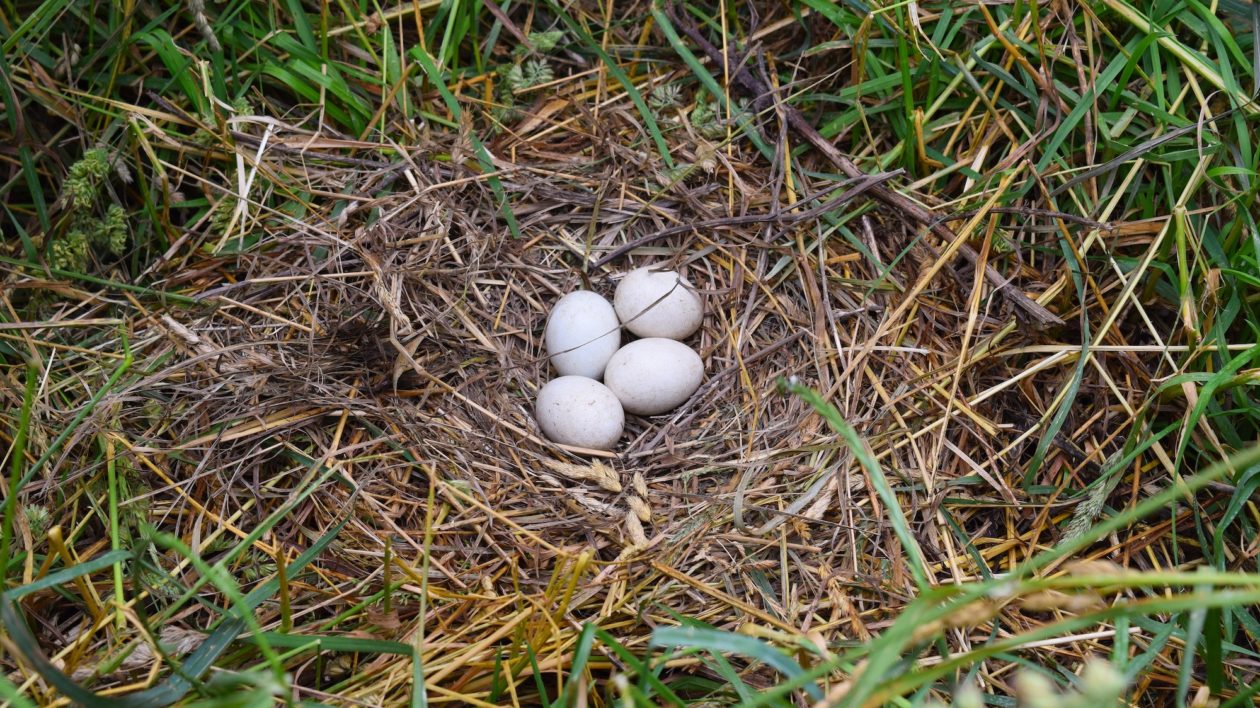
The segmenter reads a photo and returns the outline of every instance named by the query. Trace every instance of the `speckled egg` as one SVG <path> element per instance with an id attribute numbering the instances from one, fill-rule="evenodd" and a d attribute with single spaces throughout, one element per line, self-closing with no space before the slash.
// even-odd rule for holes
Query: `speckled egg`
<path id="1" fill-rule="evenodd" d="M 630 331 L 639 337 L 655 337 L 681 340 L 696 332 L 701 325 L 703 317 L 702 301 L 687 279 L 673 271 L 654 272 L 651 266 L 636 269 L 625 276 L 617 286 L 614 297 L 615 310 L 622 324 Z"/>
<path id="2" fill-rule="evenodd" d="M 621 403 L 625 411 L 638 415 L 657 415 L 674 409 L 686 401 L 698 388 L 703 378 L 704 368 L 699 355 L 687 345 L 672 339 L 660 338 L 646 338 L 631 343 L 617 351 L 609 362 L 604 375 L 605 384 Z"/>
<path id="3" fill-rule="evenodd" d="M 546 350 L 556 371 L 563 376 L 582 376 L 594 379 L 601 378 L 608 362 L 620 346 L 621 338 L 620 326 L 615 310 L 604 297 L 590 291 L 574 291 L 562 297 L 553 308 L 547 321 L 544 336 Z"/>
<path id="4" fill-rule="evenodd" d="M 580 376 L 562 376 L 549 382 L 538 391 L 536 403 L 536 419 L 544 435 L 554 442 L 577 447 L 599 450 L 611 450 L 617 445 L 624 428 L 624 413 L 621 403 L 609 388 L 595 380 Z"/>

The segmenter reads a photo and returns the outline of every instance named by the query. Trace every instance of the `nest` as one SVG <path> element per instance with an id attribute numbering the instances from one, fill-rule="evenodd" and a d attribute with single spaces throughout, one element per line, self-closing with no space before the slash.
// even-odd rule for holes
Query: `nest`
<path id="1" fill-rule="evenodd" d="M 294 128 L 276 129 L 258 167 L 279 184 L 300 179 L 317 197 L 304 215 L 273 211 L 265 194 L 242 211 L 242 231 L 262 236 L 230 257 L 173 247 L 154 287 L 195 297 L 190 307 L 131 305 L 131 348 L 144 367 L 108 396 L 65 448 L 77 451 L 108 432 L 132 480 L 123 515 L 142 516 L 213 559 L 260 524 L 272 524 L 233 565 L 248 590 L 342 522 L 336 541 L 291 582 L 291 612 L 310 630 L 422 643 L 427 687 L 444 700 L 486 700 L 507 664 L 524 681 L 527 646 L 544 672 L 565 670 L 584 623 L 593 622 L 640 654 L 653 628 L 683 615 L 723 629 L 815 634 L 830 643 L 861 642 L 878 633 L 915 594 L 910 565 L 872 480 L 848 446 L 805 399 L 782 391 L 783 380 L 816 390 L 861 434 L 897 496 L 932 583 L 980 578 L 980 557 L 996 562 L 1053 540 L 1074 503 L 1029 498 L 1018 475 L 1035 453 L 1046 458 L 1036 482 L 1084 489 L 1132 417 L 1111 402 L 1113 375 L 1140 389 L 1152 375 L 1135 356 L 1101 351 L 1051 449 L 1037 452 L 1032 431 L 1070 375 L 1080 336 L 1073 324 L 1047 329 L 1022 324 L 1017 309 L 965 260 L 939 259 L 950 244 L 862 196 L 818 210 L 837 194 L 833 181 L 784 176 L 752 150 L 681 138 L 674 157 L 695 171 L 680 178 L 654 157 L 623 147 L 637 119 L 618 108 L 595 117 L 575 109 L 570 131 L 547 136 L 543 122 L 491 144 L 494 154 L 514 156 L 497 174 L 519 228 L 515 236 L 490 178 L 464 167 L 473 148 L 452 137 L 397 153 L 325 135 L 318 150 L 297 148 L 312 137 Z M 581 287 L 611 296 L 618 274 L 651 262 L 681 269 L 705 297 L 706 323 L 691 342 L 706 363 L 706 380 L 691 399 L 668 416 L 629 417 L 623 445 L 604 458 L 575 454 L 542 438 L 531 412 L 536 391 L 552 374 L 541 343 L 547 311 L 562 294 Z M 295 684 L 371 702 L 397 703 L 408 695 L 409 658 L 381 655 L 359 666 L 292 666 Z M 1008 214 L 988 223 L 1015 245 L 999 255 L 991 238 L 970 241 L 1022 295 L 1063 286 L 1055 257 L 1019 246 L 1037 219 Z M 101 461 L 70 462 L 69 453 L 27 493 L 40 500 L 56 485 L 100 481 Z M 195 583 L 195 571 L 166 555 L 155 564 L 181 586 Z M 48 619 L 50 646 L 69 645 L 63 621 Z M 242 154 L 254 155 L 261 126 L 237 136 Z M 270 602 L 259 610 L 259 624 L 275 628 L 282 610 Z M 776 676 L 764 667 L 744 679 L 768 686 Z M 216 201 L 223 195 L 210 179 L 194 184 Z M 607 672 L 615 658 L 597 656 L 588 667 Z M 194 629 L 209 621 L 195 612 L 181 620 Z M 708 671 L 685 658 L 670 670 Z M 370 610 L 337 620 L 366 597 Z M 1012 625 L 1032 622 L 1015 608 L 1007 610 Z M 49 431 L 74 414 L 42 418 Z"/>
<path id="2" fill-rule="evenodd" d="M 931 260 L 899 220 L 878 210 L 859 214 L 848 224 L 861 241 L 818 233 L 817 223 L 749 222 L 684 231 L 592 268 L 600 256 L 682 224 L 720 221 L 732 192 L 705 179 L 662 187 L 653 173 L 631 173 L 619 159 L 599 166 L 519 159 L 517 169 L 504 188 L 526 196 L 514 205 L 522 236 L 513 238 L 487 183 L 427 162 L 388 167 L 410 184 L 396 195 L 355 201 L 337 217 L 296 221 L 260 215 L 271 231 L 258 248 L 237 258 L 227 283 L 220 262 L 207 262 L 196 282 L 163 284 L 196 290 L 203 307 L 161 315 L 136 334 L 147 359 L 168 362 L 112 397 L 133 447 L 135 469 L 174 465 L 169 483 L 150 477 L 150 514 L 182 537 L 220 527 L 241 535 L 302 490 L 315 463 L 337 471 L 256 547 L 264 562 L 301 551 L 324 530 L 351 516 L 335 544 L 301 586 L 313 610 L 325 615 L 384 584 L 387 544 L 396 562 L 387 575 L 413 593 L 428 583 L 431 685 L 473 694 L 489 688 L 497 640 L 472 652 L 463 641 L 507 627 L 503 613 L 522 613 L 534 651 L 554 666 L 563 661 L 583 620 L 621 628 L 619 638 L 633 648 L 671 611 L 731 629 L 750 619 L 787 632 L 807 614 L 846 637 L 864 638 L 911 595 L 904 557 L 854 455 L 803 399 L 779 391 L 789 379 L 823 393 L 872 444 L 903 497 L 928 559 L 966 562 L 950 551 L 933 514 L 955 475 L 921 457 L 936 450 L 944 413 L 926 392 L 945 385 L 968 323 L 965 290 L 943 277 L 914 314 L 900 307 L 902 291 Z M 706 363 L 706 380 L 687 404 L 665 416 L 629 419 L 623 446 L 603 460 L 576 455 L 541 438 L 531 411 L 536 390 L 553 375 L 540 342 L 547 312 L 561 294 L 582 287 L 610 296 L 618 273 L 651 262 L 681 269 L 705 297 L 707 317 L 693 344 Z M 970 410 L 956 403 L 945 443 L 993 452 L 1001 437 L 980 435 L 962 411 L 1009 427 L 1005 392 Z M 738 214 L 768 214 L 775 174 L 741 163 Z M 417 630 L 419 603 L 409 594 L 395 605 L 379 635 L 402 639 Z M 1008 375 L 981 365 L 964 368 L 963 392 L 990 390 Z M 998 330 L 1010 318 L 996 301 L 970 326 L 976 338 Z M 353 681 L 372 687 L 374 672 L 401 671 L 405 663 L 379 660 Z M 998 518 L 976 511 L 963 522 L 982 528 Z M 859 247 L 893 268 L 877 273 Z M 330 175 L 350 186 L 360 176 L 340 169 Z M 549 173 L 547 181 L 524 182 L 531 169 Z M 276 170 L 298 167 L 281 154 Z M 802 196 L 826 187 L 797 184 Z"/>

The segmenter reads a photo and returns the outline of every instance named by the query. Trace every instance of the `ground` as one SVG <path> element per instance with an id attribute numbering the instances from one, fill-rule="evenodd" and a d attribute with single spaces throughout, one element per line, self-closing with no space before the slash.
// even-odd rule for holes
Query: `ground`
<path id="1" fill-rule="evenodd" d="M 269 705 L 280 700 L 343 705 L 962 705 L 1249 705 L 1260 691 L 1256 378 L 1257 290 L 1256 14 L 1244 3 L 1076 1 L 993 3 L 511 3 L 421 0 L 386 8 L 359 2 L 86 3 L 0 1 L 0 230 L 0 438 L 6 443 L 0 695 L 12 704 Z M 706 301 L 705 326 L 690 340 L 707 366 L 704 384 L 677 412 L 629 421 L 620 447 L 606 455 L 566 449 L 543 439 L 531 412 L 535 391 L 553 375 L 540 341 L 549 306 L 574 288 L 610 294 L 623 273 L 652 262 L 684 271 Z"/>

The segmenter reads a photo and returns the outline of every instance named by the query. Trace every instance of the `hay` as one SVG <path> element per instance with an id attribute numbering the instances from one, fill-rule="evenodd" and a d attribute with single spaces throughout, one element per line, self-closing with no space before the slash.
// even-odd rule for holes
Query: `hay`
<path id="1" fill-rule="evenodd" d="M 348 209 L 293 219 L 261 209 L 252 215 L 265 233 L 259 247 L 236 258 L 182 264 L 199 277 L 156 284 L 197 296 L 200 306 L 135 321 L 136 354 L 163 364 L 107 398 L 112 414 L 89 429 L 117 435 L 143 474 L 150 517 L 177 535 L 195 539 L 220 526 L 240 536 L 295 492 L 309 458 L 338 472 L 256 547 L 260 558 L 295 555 L 351 508 L 354 516 L 314 574 L 293 580 L 296 616 L 329 617 L 382 587 L 384 543 L 391 541 L 401 588 L 388 623 L 370 630 L 378 637 L 415 641 L 423 548 L 430 547 L 423 656 L 431 692 L 484 698 L 494 680 L 495 653 L 529 644 L 545 673 L 563 667 L 583 621 L 595 621 L 635 651 L 673 611 L 733 630 L 742 624 L 860 639 L 878 630 L 913 593 L 900 549 L 860 468 L 806 402 L 777 393 L 775 381 L 788 376 L 825 393 L 863 433 L 903 493 L 904 505 L 938 582 L 978 576 L 936 513 L 951 484 L 1018 437 L 1031 422 L 1010 415 L 1014 397 L 1061 377 L 1068 361 L 1056 351 L 1025 357 L 1060 362 L 1018 382 L 1009 376 L 1009 357 L 965 357 L 958 334 L 968 330 L 969 292 L 942 277 L 910 308 L 899 293 L 933 264 L 899 220 L 879 211 L 859 215 L 853 225 L 877 260 L 897 263 L 883 280 L 856 247 L 835 234 L 819 239 L 814 223 L 736 223 L 671 235 L 595 270 L 587 265 L 617 246 L 677 225 L 769 211 L 768 186 L 780 178 L 750 159 L 736 167 L 746 189 L 731 209 L 726 189 L 703 178 L 661 189 L 649 162 L 560 162 L 543 156 L 594 151 L 617 135 L 617 113 L 571 129 L 562 146 L 523 140 L 506 180 L 525 239 L 510 238 L 486 183 L 427 163 L 424 148 L 387 168 L 406 189 L 383 198 L 360 193 L 373 172 L 309 169 L 320 153 L 263 152 L 260 172 L 308 174 L 316 192 L 352 194 Z M 708 317 L 694 344 L 707 364 L 706 382 L 685 406 L 663 417 L 630 419 L 624 445 L 603 461 L 544 442 L 532 417 L 533 394 L 551 376 L 540 339 L 548 308 L 561 294 L 584 286 L 610 296 L 618 274 L 653 261 L 681 267 L 706 297 Z M 981 537 L 1016 518 L 1039 519 L 1012 481 L 981 470 L 985 483 L 959 521 Z M 403 699 L 409 660 L 381 658 L 358 668 L 338 692 L 369 704 Z M 970 328 L 972 342 L 993 342 L 1012 317 L 999 303 L 987 303 Z M 611 467 L 617 486 L 581 478 L 591 464 Z M 326 137 L 321 151 L 385 161 L 371 150 L 344 150 Z M 1002 338 L 1006 350 L 1032 341 L 1026 329 Z M 302 134 L 279 128 L 271 139 L 297 143 Z M 827 185 L 796 184 L 797 194 L 823 192 Z M 280 621 L 274 607 L 259 620 L 267 627 Z M 311 685 L 310 669 L 296 672 L 295 683 Z"/>
<path id="2" fill-rule="evenodd" d="M 238 232 L 259 236 L 237 255 L 211 255 L 178 242 L 152 271 L 155 289 L 194 297 L 196 305 L 178 306 L 114 291 L 109 304 L 124 311 L 138 374 L 109 393 L 25 494 L 32 500 L 54 499 L 54 487 L 79 485 L 65 505 L 96 503 L 104 462 L 79 456 L 97 439 L 108 439 L 132 482 L 122 513 L 157 524 L 212 560 L 327 471 L 325 480 L 231 567 L 248 590 L 348 516 L 335 544 L 289 583 L 291 619 L 300 631 L 388 639 L 421 646 L 430 701 L 477 704 L 497 690 L 529 703 L 528 646 L 544 676 L 564 676 L 583 623 L 593 622 L 640 655 L 654 627 L 676 624 L 676 615 L 767 637 L 821 637 L 841 646 L 878 635 L 916 594 L 912 570 L 872 481 L 840 438 L 804 399 L 778 392 L 784 378 L 818 390 L 861 433 L 895 489 L 933 584 L 958 583 L 1009 566 L 1054 542 L 1083 499 L 1057 497 L 1054 488 L 1084 489 L 1116 450 L 1162 365 L 1138 316 L 1122 316 L 1095 353 L 1036 479 L 1049 493 L 1031 498 L 1021 480 L 1053 403 L 1075 368 L 1081 341 L 1070 276 L 1059 256 L 1026 248 L 1039 232 L 1057 224 L 1084 252 L 1097 228 L 1033 211 L 992 211 L 983 204 L 929 204 L 960 239 L 953 244 L 858 189 L 844 197 L 830 178 L 787 176 L 742 140 L 727 145 L 698 136 L 681 110 L 671 117 L 671 155 L 695 169 L 681 180 L 654 155 L 627 146 L 642 127 L 623 94 L 611 88 L 590 97 L 578 81 L 534 105 L 489 144 L 523 237 L 512 238 L 489 180 L 472 169 L 474 148 L 457 134 L 413 133 L 404 148 L 308 131 L 278 120 L 239 117 L 232 123 L 235 154 L 273 190 L 302 190 L 310 209 L 301 215 L 274 211 L 267 193 L 242 203 L 232 235 L 190 224 L 193 242 L 232 245 Z M 681 268 L 707 299 L 706 324 L 692 342 L 706 363 L 706 383 L 677 412 L 649 419 L 630 417 L 623 446 L 605 457 L 576 453 L 544 441 L 532 416 L 533 394 L 551 375 L 540 340 L 548 308 L 562 293 L 585 287 L 610 296 L 619 274 L 649 262 Z M 289 668 L 299 695 L 398 705 L 410 695 L 411 659 L 383 654 L 354 666 L 309 662 Z M 122 351 L 113 325 L 87 324 L 102 308 L 77 290 L 36 330 L 17 330 L 17 337 L 43 338 L 56 324 L 65 366 L 88 369 Z M 68 672 L 99 665 L 110 650 L 98 633 L 62 636 L 75 621 L 48 615 L 43 635 Z M 1022 294 L 1058 312 L 1067 326 L 1036 328 L 964 259 L 947 257 L 964 243 Z M 1062 605 L 1050 592 L 1022 605 L 990 606 L 947 627 L 951 649 L 969 645 L 968 629 L 1001 613 L 1004 626 L 1029 626 Z M 185 189 L 222 201 L 236 177 L 173 169 Z M 75 413 L 41 390 L 37 450 Z M 799 144 L 769 106 L 758 116 L 758 129 L 780 154 Z M 148 671 L 133 659 L 95 686 L 122 685 Z M 157 564 L 186 587 L 199 576 L 167 554 Z M 176 622 L 204 630 L 215 615 L 193 606 Z M 280 627 L 282 608 L 267 602 L 257 614 L 264 628 Z M 1111 636 L 1104 631 L 1076 639 L 1071 649 L 1083 655 Z M 386 606 L 360 607 L 389 581 L 397 585 Z M 621 660 L 599 652 L 588 667 L 603 677 Z M 769 686 L 776 675 L 764 666 L 743 675 L 752 686 Z M 709 672 L 693 658 L 679 658 L 669 670 Z M 1137 566 L 1146 562 L 1141 549 L 1128 547 L 1115 550 Z M 1140 473 L 1114 493 L 1128 499 L 1142 484 Z M 1091 298 L 1123 286 L 1112 281 L 1090 284 Z"/>

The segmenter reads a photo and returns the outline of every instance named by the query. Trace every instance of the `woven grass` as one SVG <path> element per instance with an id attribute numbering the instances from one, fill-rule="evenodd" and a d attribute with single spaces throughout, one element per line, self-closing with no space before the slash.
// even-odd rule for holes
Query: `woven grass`
<path id="1" fill-rule="evenodd" d="M 1204 218 L 1225 188 L 1204 186 L 1201 170 L 1174 206 L 1139 209 L 1115 182 L 1150 177 L 1141 155 L 1102 165 L 1092 125 L 1047 168 L 1036 160 L 1056 122 L 1023 125 L 1028 115 L 1065 117 L 1074 107 L 1050 81 L 1078 77 L 1072 96 L 1087 95 L 1113 44 L 1098 28 L 1132 31 L 1123 16 L 1091 21 L 1088 38 L 1054 29 L 1070 9 L 1009 23 L 978 93 L 964 80 L 891 130 L 882 115 L 892 97 L 843 94 L 862 71 L 823 14 L 770 8 L 738 37 L 758 50 L 724 67 L 694 37 L 721 35 L 673 13 L 674 36 L 628 19 L 649 16 L 649 6 L 621 7 L 600 39 L 634 93 L 583 43 L 553 54 L 554 79 L 519 91 L 506 113 L 492 71 L 449 81 L 453 111 L 423 70 L 378 101 L 362 135 L 272 85 L 250 94 L 250 111 L 217 104 L 205 116 L 152 93 L 120 109 L 133 138 L 110 159 L 142 174 L 138 182 L 109 177 L 121 203 L 150 195 L 146 220 L 204 198 L 193 220 L 154 221 L 154 242 L 113 261 L 97 252 L 85 272 L 32 268 L 14 240 L 1 292 L 6 442 L 16 442 L 28 359 L 36 387 L 10 482 L 28 473 L 15 523 L 10 587 L 128 548 L 135 556 L 27 597 L 18 605 L 51 663 L 96 693 L 124 693 L 161 684 L 245 592 L 280 581 L 250 614 L 264 637 L 232 643 L 215 672 L 282 666 L 289 696 L 350 705 L 400 705 L 415 700 L 419 670 L 428 703 L 475 705 L 631 700 L 645 684 L 645 656 L 675 694 L 735 703 L 722 662 L 695 650 L 664 654 L 657 628 L 698 624 L 755 639 L 806 668 L 822 665 L 823 703 L 880 703 L 925 687 L 917 699 L 947 696 L 955 681 L 1014 696 L 1014 671 L 1026 662 L 1076 672 L 1087 657 L 1147 657 L 1127 695 L 1152 706 L 1208 685 L 1211 670 L 1184 640 L 1108 609 L 1148 600 L 1195 600 L 1194 568 L 1219 566 L 1218 583 L 1252 593 L 1253 543 L 1231 531 L 1219 559 L 1200 548 L 1194 525 L 1260 522 L 1237 471 L 1096 539 L 1090 531 L 1245 445 L 1195 410 L 1204 378 L 1251 344 L 1210 336 L 1214 291 L 1194 286 L 1181 298 L 1158 279 L 1163 262 L 1196 253 L 1176 218 Z M 602 455 L 545 441 L 531 413 L 535 391 L 553 375 L 540 342 L 548 309 L 563 293 L 586 287 L 610 297 L 620 274 L 652 262 L 682 270 L 705 298 L 706 319 L 691 343 L 706 363 L 705 383 L 678 411 L 629 421 L 621 447 Z M 1078 539 L 1081 547 L 1039 567 L 1032 584 L 989 594 L 917 627 L 918 649 L 869 688 L 860 681 L 878 653 L 865 654 L 924 593 L 968 587 Z M 852 177 L 792 116 L 818 125 L 807 95 L 844 95 L 863 117 L 823 137 L 872 178 Z M 357 31 L 413 33 L 411 7 L 331 26 L 341 61 L 355 61 Z M 12 640 L 3 658 L 10 682 L 40 705 L 66 700 Z M 785 673 L 732 645 L 728 667 L 752 693 L 782 685 Z M 1253 620 L 1236 633 L 1227 687 L 1255 682 Z M 700 66 L 732 109 L 716 124 L 696 125 Z M 1002 83 L 1050 32 L 1039 67 L 1020 77 L 1046 90 L 1039 105 Z M 898 684 L 898 674 L 949 666 L 960 655 L 970 662 L 937 679 Z M 811 389 L 861 436 L 858 444 L 801 394 Z M 290 575 L 287 565 L 343 522 L 330 546 Z M 795 77 L 772 95 L 750 96 L 737 66 L 755 82 Z M 44 97 L 39 110 L 86 130 L 88 120 Z M 293 651 L 308 634 L 364 642 Z M 13 85 L 38 98 L 38 74 L 16 65 Z M 1196 260 L 1184 270 L 1195 284 L 1222 274 Z M 596 27 L 607 12 L 594 4 L 568 11 Z M 674 62 L 678 45 L 692 47 L 696 67 Z M 1170 623 L 1182 611 L 1171 605 L 1148 614 Z M 995 22 L 983 5 L 967 32 Z M 187 42 L 212 29 L 181 23 Z M 923 145 L 968 167 L 947 169 Z M 917 165 L 886 158 L 917 149 Z M 819 698 L 787 688 L 798 705 Z M 230 581 L 201 566 L 220 562 Z M 919 23 L 949 21 L 928 10 Z"/>

